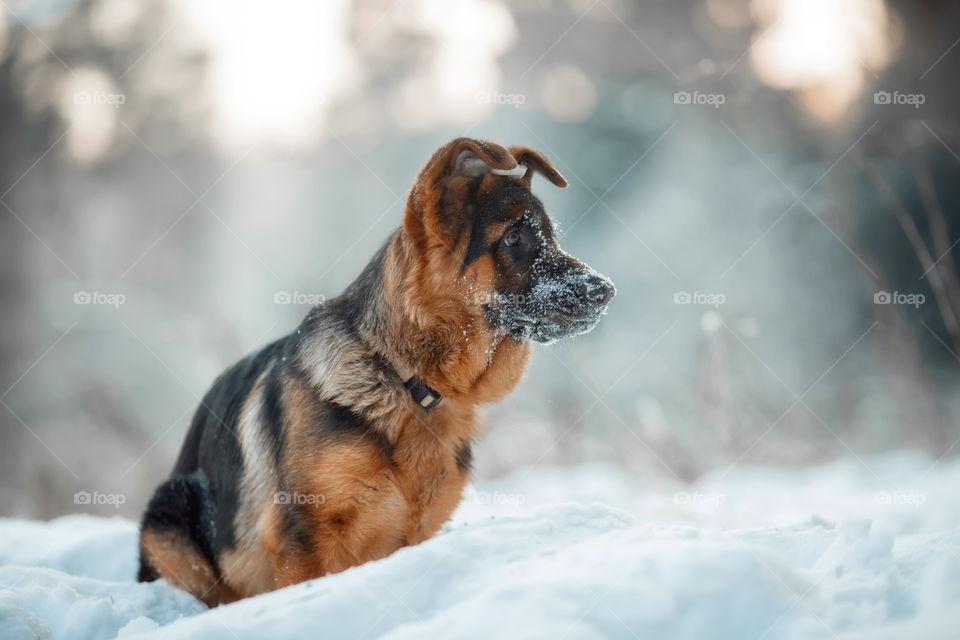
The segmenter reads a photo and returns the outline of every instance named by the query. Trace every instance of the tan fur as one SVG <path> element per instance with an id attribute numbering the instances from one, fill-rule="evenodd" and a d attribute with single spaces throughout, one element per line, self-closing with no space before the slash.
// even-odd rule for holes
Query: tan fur
<path id="1" fill-rule="evenodd" d="M 160 568 L 168 582 L 192 593 L 208 606 L 215 606 L 221 602 L 221 586 L 215 573 L 209 562 L 194 548 L 192 544 L 174 533 L 160 533 L 146 530 L 141 537 L 141 550 L 154 566 Z"/>
<path id="2" fill-rule="evenodd" d="M 290 417 L 284 475 L 291 480 L 290 491 L 316 503 L 300 512 L 311 522 L 310 553 L 301 553 L 294 542 L 283 538 L 284 521 L 276 518 L 274 532 L 268 536 L 279 587 L 305 578 L 334 573 L 367 561 L 383 557 L 406 545 L 418 543 L 432 536 L 448 518 L 460 500 L 468 475 L 455 463 L 458 450 L 476 435 L 473 411 L 452 403 L 442 405 L 422 418 L 419 409 L 409 406 L 398 408 L 391 429 L 400 435 L 393 443 L 393 456 L 388 460 L 372 440 L 351 435 L 318 446 L 310 427 L 308 390 L 293 385 L 286 387 L 288 406 L 301 406 L 299 418 L 295 411 Z"/>

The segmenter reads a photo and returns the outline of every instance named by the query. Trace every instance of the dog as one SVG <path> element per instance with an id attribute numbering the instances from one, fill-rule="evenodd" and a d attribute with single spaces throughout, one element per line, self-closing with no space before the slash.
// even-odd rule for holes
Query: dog
<path id="1" fill-rule="evenodd" d="M 504 146 L 463 136 L 439 148 L 420 171 L 409 194 L 402 223 L 343 294 L 313 308 L 295 331 L 235 364 L 216 380 L 195 414 L 170 478 L 156 489 L 141 520 L 139 582 L 165 578 L 211 607 L 340 571 L 428 539 L 447 521 L 460 500 L 471 470 L 471 444 L 480 432 L 478 406 L 499 400 L 521 381 L 533 342 L 549 343 L 592 330 L 616 292 L 611 281 L 557 247 L 554 224 L 530 189 L 534 173 L 562 188 L 567 181 L 541 153 L 524 146 Z"/>

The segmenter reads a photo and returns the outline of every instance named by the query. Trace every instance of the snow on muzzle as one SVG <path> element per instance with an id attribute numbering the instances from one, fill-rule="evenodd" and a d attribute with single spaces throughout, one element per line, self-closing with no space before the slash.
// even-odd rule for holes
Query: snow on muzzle
<path id="1" fill-rule="evenodd" d="M 607 305 L 617 292 L 610 279 L 565 252 L 557 250 L 547 253 L 536 261 L 531 271 L 531 289 L 528 297 L 520 306 L 517 321 L 525 330 L 526 337 L 541 342 L 548 343 L 565 338 L 586 333 L 593 329 L 607 309 Z"/>

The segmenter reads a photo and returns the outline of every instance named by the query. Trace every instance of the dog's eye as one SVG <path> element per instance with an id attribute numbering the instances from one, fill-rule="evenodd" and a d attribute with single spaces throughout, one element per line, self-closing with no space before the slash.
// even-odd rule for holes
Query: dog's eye
<path id="1" fill-rule="evenodd" d="M 512 247 L 516 246 L 520 243 L 521 237 L 519 232 L 515 230 L 512 230 L 504 235 L 503 241 L 507 247 Z"/>

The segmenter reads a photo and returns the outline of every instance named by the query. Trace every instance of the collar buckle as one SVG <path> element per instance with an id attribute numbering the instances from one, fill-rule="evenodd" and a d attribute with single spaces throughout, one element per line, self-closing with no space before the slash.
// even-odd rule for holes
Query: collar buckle
<path id="1" fill-rule="evenodd" d="M 405 387 L 419 406 L 428 411 L 440 403 L 443 398 L 439 393 L 424 383 L 416 375 L 403 382 Z"/>

